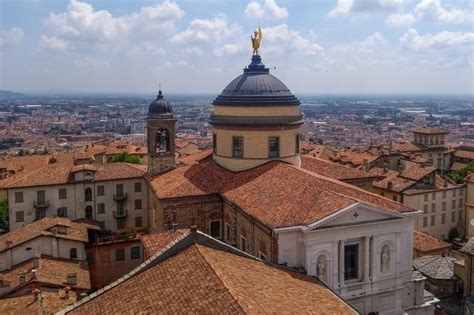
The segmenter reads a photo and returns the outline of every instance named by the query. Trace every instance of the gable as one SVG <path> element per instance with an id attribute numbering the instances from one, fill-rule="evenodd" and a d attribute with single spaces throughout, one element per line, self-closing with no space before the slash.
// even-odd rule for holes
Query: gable
<path id="1" fill-rule="evenodd" d="M 358 203 L 340 210 L 332 215 L 310 225 L 310 229 L 318 229 L 335 227 L 339 226 L 358 225 L 358 224 L 373 223 L 387 221 L 404 219 L 404 216 L 382 208 L 367 204 Z"/>

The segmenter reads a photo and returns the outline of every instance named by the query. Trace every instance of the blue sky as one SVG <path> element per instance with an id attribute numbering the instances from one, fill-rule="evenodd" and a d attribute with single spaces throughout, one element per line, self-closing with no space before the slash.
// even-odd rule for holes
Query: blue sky
<path id="1" fill-rule="evenodd" d="M 251 50 L 249 36 L 259 24 L 263 30 L 261 54 L 266 65 L 296 93 L 327 94 L 349 93 L 374 94 L 382 93 L 461 94 L 473 94 L 474 46 L 474 0 L 298 0 L 294 1 L 274 0 L 245 1 L 191 0 L 184 1 L 78 0 L 63 1 L 53 0 L 1 0 L 0 51 L 0 89 L 36 92 L 44 91 L 154 93 L 161 81 L 164 90 L 172 93 L 187 92 L 219 93 L 230 80 L 241 73 L 243 67 L 250 62 Z"/>

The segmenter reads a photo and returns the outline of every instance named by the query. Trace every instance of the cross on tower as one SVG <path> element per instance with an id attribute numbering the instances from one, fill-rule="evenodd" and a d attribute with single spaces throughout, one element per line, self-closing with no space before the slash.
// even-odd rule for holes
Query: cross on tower
<path id="1" fill-rule="evenodd" d="M 359 215 L 356 211 L 353 215 L 353 217 L 356 221 L 358 219 Z"/>

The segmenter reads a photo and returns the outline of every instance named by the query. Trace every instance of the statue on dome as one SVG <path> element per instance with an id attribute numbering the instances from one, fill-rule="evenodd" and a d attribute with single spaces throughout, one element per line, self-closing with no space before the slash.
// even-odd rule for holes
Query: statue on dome
<path id="1" fill-rule="evenodd" d="M 260 44 L 262 37 L 262 32 L 260 27 L 258 27 L 258 30 L 255 30 L 253 38 L 251 35 L 252 46 L 253 50 L 253 55 L 258 55 L 258 49 L 260 48 Z"/>

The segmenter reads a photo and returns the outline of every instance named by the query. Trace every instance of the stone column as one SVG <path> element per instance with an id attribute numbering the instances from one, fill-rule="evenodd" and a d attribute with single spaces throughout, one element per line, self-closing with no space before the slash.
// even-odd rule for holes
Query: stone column
<path id="1" fill-rule="evenodd" d="M 339 240 L 339 253 L 338 257 L 339 269 L 338 268 L 339 276 L 339 286 L 341 289 L 344 284 L 344 249 L 345 241 L 343 240 Z"/>
<path id="2" fill-rule="evenodd" d="M 369 282 L 370 262 L 370 239 L 367 235 L 365 238 L 364 253 L 365 254 L 364 259 L 364 283 L 368 283 Z"/>

